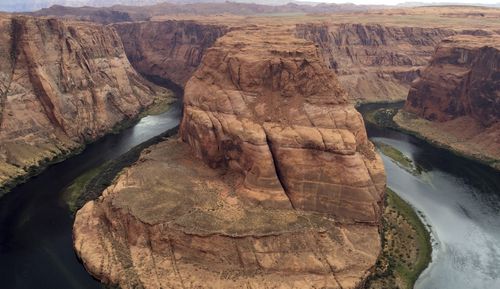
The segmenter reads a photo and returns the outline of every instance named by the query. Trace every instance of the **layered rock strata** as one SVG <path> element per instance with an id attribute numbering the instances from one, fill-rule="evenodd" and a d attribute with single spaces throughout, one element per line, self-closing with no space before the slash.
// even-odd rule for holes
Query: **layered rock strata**
<path id="1" fill-rule="evenodd" d="M 314 41 L 319 47 L 325 61 L 336 73 L 340 81 L 348 91 L 352 99 L 359 101 L 373 101 L 404 100 L 407 95 L 411 82 L 419 76 L 420 70 L 426 66 L 438 43 L 444 38 L 456 34 L 455 30 L 436 28 L 408 27 L 387 26 L 376 24 L 298 24 L 297 29 L 297 36 Z"/>
<path id="2" fill-rule="evenodd" d="M 332 71 L 325 66 L 313 43 L 293 37 L 293 29 L 272 26 L 242 28 L 229 32 L 208 49 L 201 64 L 185 86 L 185 105 L 179 140 L 168 140 L 146 150 L 136 164 L 124 171 L 99 199 L 89 202 L 77 213 L 74 228 L 75 249 L 90 273 L 103 282 L 131 288 L 360 288 L 374 266 L 381 247 L 378 230 L 385 179 L 382 162 L 367 138 L 361 116 L 346 100 L 347 96 Z"/>
<path id="3" fill-rule="evenodd" d="M 186 86 L 184 115 L 180 132 L 183 139 L 193 147 L 195 153 L 213 167 L 227 167 L 243 176 L 241 196 L 265 205 L 271 202 L 279 206 L 328 213 L 340 218 L 353 221 L 378 222 L 379 212 L 378 202 L 385 181 L 382 167 L 367 137 L 361 116 L 347 101 L 347 94 L 338 82 L 334 73 L 326 68 L 312 43 L 290 36 L 290 32 L 275 29 L 249 29 L 231 33 L 220 39 L 217 46 L 208 50 L 201 67 L 196 72 Z"/>
<path id="4" fill-rule="evenodd" d="M 139 22 L 115 24 L 114 26 L 121 38 L 127 55 L 129 60 L 137 71 L 143 75 L 151 76 L 172 81 L 179 86 L 183 87 L 200 63 L 206 49 L 213 45 L 216 40 L 227 32 L 228 28 L 224 26 L 202 24 L 190 21 L 155 21 L 151 22 Z"/>
<path id="5" fill-rule="evenodd" d="M 0 20 L 0 93 L 1 98 L 0 149 L 0 184 L 24 175 L 34 167 L 55 157 L 68 152 L 107 133 L 118 123 L 126 119 L 135 117 L 143 108 L 151 104 L 157 95 L 167 92 L 147 82 L 135 72 L 128 61 L 119 37 L 113 28 L 89 23 L 67 22 L 53 19 L 3 16 Z"/>
<path id="6" fill-rule="evenodd" d="M 483 160 L 499 168 L 500 152 L 500 38 L 497 34 L 487 36 L 457 36 L 446 39 L 439 45 L 429 65 L 422 73 L 422 77 L 412 84 L 411 88 L 403 111 L 395 117 L 396 122 L 404 128 L 417 132 L 426 138 L 464 154 Z"/>

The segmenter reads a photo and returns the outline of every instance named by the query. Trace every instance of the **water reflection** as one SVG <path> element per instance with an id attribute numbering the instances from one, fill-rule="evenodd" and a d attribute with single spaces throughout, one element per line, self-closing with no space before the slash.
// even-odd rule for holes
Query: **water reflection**
<path id="1" fill-rule="evenodd" d="M 374 140 L 388 144 L 398 149 L 411 159 L 415 164 L 423 169 L 423 173 L 415 175 L 404 170 L 387 157 L 382 156 L 386 168 L 388 185 L 425 215 L 426 222 L 430 225 L 434 239 L 433 262 L 416 283 L 415 289 L 473 289 L 500 288 L 500 173 L 488 167 L 458 157 L 443 150 L 434 148 L 415 138 L 395 131 L 368 126 L 369 137 Z"/>
<path id="2" fill-rule="evenodd" d="M 121 155 L 133 147 L 178 125 L 181 113 L 181 105 L 179 100 L 168 112 L 158 115 L 145 117 L 133 126 L 115 135 L 109 135 L 87 147 L 83 153 L 51 167 L 25 184 L 19 186 L 0 199 L 0 288 L 17 289 L 72 289 L 83 289 L 104 288 L 101 284 L 90 276 L 79 262 L 76 257 L 72 247 L 72 227 L 73 219 L 66 205 L 61 199 L 61 194 L 68 185 L 77 177 L 87 171 Z"/>

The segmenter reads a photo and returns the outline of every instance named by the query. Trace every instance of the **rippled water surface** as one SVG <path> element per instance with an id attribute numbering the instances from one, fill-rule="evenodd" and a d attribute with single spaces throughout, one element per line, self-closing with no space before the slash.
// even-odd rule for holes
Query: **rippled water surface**
<path id="1" fill-rule="evenodd" d="M 433 261 L 416 282 L 415 289 L 485 289 L 500 288 L 500 173 L 489 168 L 455 156 L 443 150 L 434 148 L 415 138 L 395 131 L 367 126 L 370 139 L 391 145 L 401 151 L 424 170 L 421 174 L 413 175 L 400 167 L 387 157 L 383 156 L 389 186 L 418 210 L 422 212 L 432 231 L 433 237 Z M 379 105 L 364 106 L 361 110 L 370 110 Z"/>
<path id="2" fill-rule="evenodd" d="M 500 174 L 488 168 L 454 156 L 442 150 L 436 149 L 410 136 L 393 131 L 369 126 L 368 131 L 372 139 L 392 145 L 409 157 L 425 171 L 419 175 L 412 175 L 383 156 L 388 178 L 388 185 L 420 211 L 432 229 L 434 241 L 433 262 L 417 282 L 416 289 L 487 289 L 500 288 Z M 90 277 L 78 261 L 72 249 L 71 231 L 73 219 L 61 197 L 62 192 L 77 177 L 87 171 L 121 155 L 133 147 L 177 125 L 180 117 L 180 109 L 178 105 L 162 115 L 146 117 L 133 127 L 117 135 L 110 135 L 91 145 L 81 154 L 49 168 L 41 174 L 0 199 L 0 288 L 17 289 L 39 289 L 102 288 L 101 284 Z M 372 109 L 377 106 L 364 106 L 363 110 Z"/>
<path id="3" fill-rule="evenodd" d="M 90 277 L 76 257 L 72 247 L 72 228 L 73 218 L 62 198 L 63 191 L 76 178 L 83 173 L 123 154 L 133 147 L 174 127 L 179 123 L 181 113 L 180 104 L 176 103 L 167 113 L 142 118 L 138 123 L 116 135 L 109 135 L 87 147 L 83 153 L 50 167 L 41 174 L 15 189 L 0 199 L 0 288 L 11 289 L 81 289 L 104 288 L 99 282 Z"/>

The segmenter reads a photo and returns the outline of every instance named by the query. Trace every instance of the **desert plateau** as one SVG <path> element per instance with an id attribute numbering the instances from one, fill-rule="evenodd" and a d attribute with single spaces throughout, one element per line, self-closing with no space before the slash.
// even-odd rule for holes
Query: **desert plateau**
<path id="1" fill-rule="evenodd" d="M 0 288 L 118 288 L 123 289 L 210 288 L 453 289 L 483 289 L 500 287 L 500 5 L 488 3 L 366 3 L 262 1 L 176 0 L 170 1 L 15 0 L 0 7 L 0 83 Z"/>

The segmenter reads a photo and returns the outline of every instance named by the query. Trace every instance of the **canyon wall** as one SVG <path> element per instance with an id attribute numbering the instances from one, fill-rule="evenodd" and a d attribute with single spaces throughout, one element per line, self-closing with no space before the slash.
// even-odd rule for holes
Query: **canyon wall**
<path id="1" fill-rule="evenodd" d="M 281 26 L 245 26 L 233 30 L 217 40 L 206 52 L 200 65 L 185 86 L 184 114 L 180 130 L 181 139 L 168 140 L 145 150 L 137 163 L 123 171 L 112 186 L 108 187 L 100 198 L 87 204 L 77 212 L 74 227 L 75 250 L 90 273 L 107 284 L 116 284 L 123 288 L 329 288 L 348 289 L 361 288 L 374 265 L 381 250 L 380 237 L 378 232 L 385 181 L 383 165 L 372 144 L 368 141 L 362 118 L 347 100 L 347 95 L 334 74 L 324 63 L 312 42 L 294 37 L 294 28 Z"/>
<path id="2" fill-rule="evenodd" d="M 154 21 L 150 22 L 120 23 L 114 25 L 122 40 L 127 55 L 134 68 L 143 75 L 158 77 L 162 79 L 167 79 L 182 87 L 191 76 L 200 63 L 206 49 L 213 45 L 216 39 L 227 33 L 228 28 L 224 26 L 202 24 L 190 21 Z"/>
<path id="3" fill-rule="evenodd" d="M 347 101 L 347 95 L 334 74 L 322 63 L 317 51 L 311 43 L 292 38 L 287 31 L 247 29 L 245 38 L 239 32 L 222 38 L 215 47 L 208 50 L 203 63 L 186 85 L 184 117 L 181 126 L 180 134 L 185 141 L 189 143 L 197 155 L 213 167 L 225 166 L 243 175 L 242 196 L 266 205 L 269 198 L 283 206 L 332 214 L 339 218 L 369 222 L 377 222 L 380 211 L 377 204 L 385 179 L 367 136 L 361 116 Z M 259 190 L 274 193 L 259 194 Z"/>
<path id="4" fill-rule="evenodd" d="M 336 72 L 340 81 L 347 90 L 351 98 L 358 101 L 373 101 L 404 100 L 407 95 L 411 82 L 418 77 L 422 68 L 427 64 L 433 53 L 437 44 L 444 38 L 455 34 L 455 30 L 435 28 L 384 26 L 377 24 L 297 24 L 297 36 L 313 41 L 318 45 L 327 65 Z"/>
<path id="5" fill-rule="evenodd" d="M 128 61 L 119 37 L 113 28 L 90 23 L 67 22 L 54 19 L 46 19 L 18 16 L 0 16 L 0 94 L 1 98 L 0 149 L 0 183 L 4 184 L 13 178 L 22 176 L 35 167 L 58 156 L 66 154 L 88 142 L 92 141 L 110 131 L 119 122 L 134 117 L 144 108 L 153 103 L 155 97 L 161 95 L 165 96 L 167 92 L 149 83 L 135 72 Z"/>
<path id="6" fill-rule="evenodd" d="M 500 154 L 500 36 L 496 35 L 480 36 L 467 36 L 463 35 L 446 39 L 439 45 L 428 67 L 423 70 L 421 78 L 412 84 L 403 112 L 396 116 L 395 120 L 403 127 L 419 133 L 429 139 L 450 147 L 458 152 L 483 160 L 495 166 L 499 166 Z"/>

